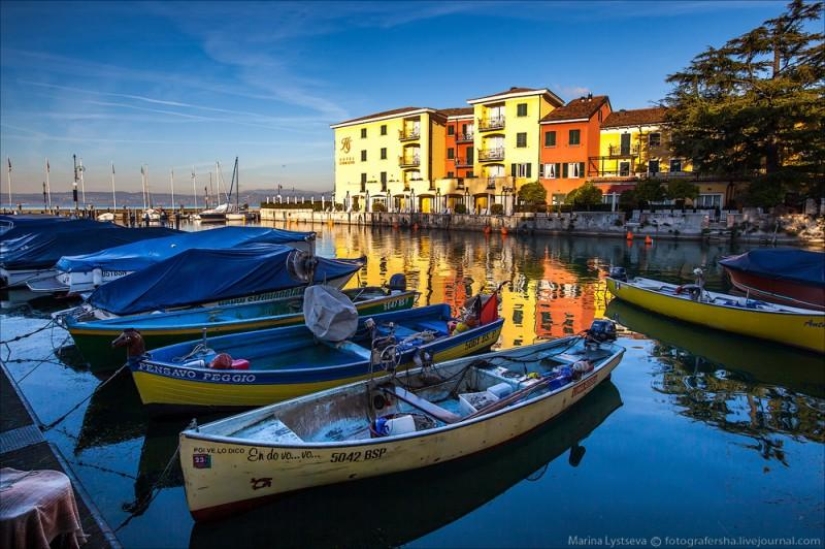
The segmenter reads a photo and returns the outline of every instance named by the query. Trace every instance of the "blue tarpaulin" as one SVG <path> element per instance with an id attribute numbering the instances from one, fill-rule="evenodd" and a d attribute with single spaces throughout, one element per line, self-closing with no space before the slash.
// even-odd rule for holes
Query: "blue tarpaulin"
<path id="1" fill-rule="evenodd" d="M 743 254 L 724 258 L 718 261 L 723 267 L 742 272 L 758 275 L 765 278 L 798 282 L 818 287 L 825 288 L 825 253 L 792 248 L 766 248 L 751 250 Z"/>
<path id="2" fill-rule="evenodd" d="M 151 242 L 142 242 L 111 248 L 86 255 L 73 255 L 65 254 L 56 264 L 57 271 L 68 272 L 86 272 L 98 268 L 107 270 L 133 272 L 138 271 L 189 249 L 202 248 L 206 249 L 229 248 L 245 243 L 294 244 L 314 240 L 315 232 L 303 232 L 261 227 L 235 227 L 229 226 L 213 229 L 179 234 L 162 239 L 156 239 Z"/>
<path id="3" fill-rule="evenodd" d="M 306 282 L 299 275 L 302 264 L 299 259 L 311 256 L 288 246 L 268 244 L 257 244 L 235 249 L 190 249 L 134 273 L 100 286 L 86 300 L 91 306 L 120 316 L 242 297 L 292 288 L 305 288 Z M 314 283 L 321 283 L 344 277 L 343 284 L 361 268 L 366 259 L 335 259 L 312 256 L 317 262 L 314 271 Z"/>
<path id="4" fill-rule="evenodd" d="M 31 233 L 30 237 L 22 237 L 25 241 L 18 247 L 1 255 L 0 264 L 9 270 L 52 268 L 64 254 L 83 254 L 138 241 L 143 243 L 181 232 L 170 228 L 126 228 L 110 223 L 93 222 L 95 225 L 73 228 L 66 224 L 60 224 L 42 232 Z"/>

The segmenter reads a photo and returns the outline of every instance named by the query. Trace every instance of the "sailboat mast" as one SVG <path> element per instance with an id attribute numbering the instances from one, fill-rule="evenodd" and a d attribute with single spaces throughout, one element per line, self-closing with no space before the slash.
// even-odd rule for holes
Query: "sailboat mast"
<path id="1" fill-rule="evenodd" d="M 195 211 L 199 210 L 198 209 L 197 190 L 196 185 L 196 177 L 195 166 L 193 165 L 191 174 L 192 176 L 193 193 L 194 205 Z"/>
<path id="2" fill-rule="evenodd" d="M 174 188 L 174 171 L 172 168 L 170 171 L 170 176 L 171 198 L 171 208 L 174 212 L 175 207 Z"/>
<path id="3" fill-rule="evenodd" d="M 116 194 L 115 181 L 115 168 L 113 162 L 111 164 L 112 171 L 111 175 L 111 179 L 113 198 L 113 209 L 116 210 L 117 208 Z"/>

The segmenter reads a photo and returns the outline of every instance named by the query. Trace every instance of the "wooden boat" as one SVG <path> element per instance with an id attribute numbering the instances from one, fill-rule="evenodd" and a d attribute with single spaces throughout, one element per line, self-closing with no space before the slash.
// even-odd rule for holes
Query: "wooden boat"
<path id="1" fill-rule="evenodd" d="M 147 348 L 152 349 L 199 338 L 203 335 L 212 336 L 294 325 L 304 321 L 302 296 L 291 296 L 264 302 L 254 302 L 223 306 L 193 308 L 176 311 L 125 316 L 102 320 L 96 319 L 87 320 L 70 314 L 58 315 L 55 320 L 70 333 L 77 348 L 83 356 L 94 374 L 115 370 L 123 365 L 127 357 L 123 348 L 112 346 L 112 342 L 125 330 L 130 328 L 139 330 Z M 412 308 L 420 294 L 415 290 L 406 290 L 404 281 L 396 276 L 389 287 L 364 287 L 347 289 L 343 291 L 352 301 L 361 316 Z"/>
<path id="2" fill-rule="evenodd" d="M 606 316 L 630 330 L 646 335 L 666 348 L 660 351 L 667 356 L 678 354 L 680 360 L 687 362 L 697 360 L 703 368 L 711 371 L 726 370 L 725 376 L 755 384 L 784 388 L 818 398 L 825 398 L 825 370 L 822 366 L 822 357 L 818 354 L 769 341 L 756 339 L 674 319 L 643 309 L 618 299 L 614 299 L 609 302 L 605 311 Z M 671 348 L 679 352 L 674 354 Z"/>
<path id="3" fill-rule="evenodd" d="M 701 269 L 696 269 L 697 283 L 680 285 L 638 277 L 628 280 L 623 268 L 613 268 L 606 282 L 608 290 L 617 298 L 662 315 L 724 331 L 767 340 L 820 353 L 825 353 L 825 312 L 780 305 L 745 297 L 707 291 L 704 287 Z"/>
<path id="4" fill-rule="evenodd" d="M 472 327 L 457 323 L 448 304 L 438 304 L 360 318 L 351 303 L 345 304 L 332 288 L 314 286 L 307 289 L 327 296 L 304 299 L 304 313 L 306 324 L 206 338 L 150 350 L 128 363 L 142 401 L 153 412 L 175 413 L 191 408 L 222 409 L 258 406 L 365 378 L 377 371 L 410 368 L 416 361 L 445 360 L 487 350 L 498 341 L 503 322 L 497 315 L 497 299 L 486 299 L 489 305 L 482 320 Z M 340 312 L 331 308 L 333 304 L 341 304 Z"/>
<path id="5" fill-rule="evenodd" d="M 725 257 L 718 262 L 724 269 L 735 287 L 750 297 L 792 306 L 825 311 L 825 253 L 794 248 L 758 248 L 742 254 Z"/>
<path id="6" fill-rule="evenodd" d="M 595 387 L 591 393 L 559 417 L 525 436 L 468 457 L 421 469 L 316 488 L 287 496 L 238 516 L 218 521 L 194 523 L 189 547 L 201 549 L 256 546 L 263 539 L 278 539 L 278 545 L 284 547 L 340 548 L 403 547 L 489 504 L 510 489 L 527 489 L 544 475 L 542 481 L 546 486 L 551 476 L 570 474 L 570 469 L 585 465 L 589 452 L 599 451 L 598 446 L 587 448 L 587 439 L 593 432 L 606 427 L 602 424 L 623 405 L 617 386 L 608 380 Z M 167 445 L 166 456 L 172 456 L 177 450 L 178 436 Z M 561 491 L 544 501 L 551 506 L 565 497 Z M 369 508 L 380 509 L 380 520 L 372 513 L 364 513 Z M 410 509 L 415 509 L 415 519 L 411 520 Z"/>
<path id="7" fill-rule="evenodd" d="M 624 348 L 615 344 L 615 329 L 611 321 L 598 320 L 586 334 L 425 366 L 383 378 L 363 381 L 274 404 L 203 425 L 191 425 L 180 434 L 180 458 L 189 510 L 196 521 L 219 519 L 258 505 L 276 496 L 308 488 L 385 475 L 440 464 L 503 444 L 536 429 L 574 405 L 608 377 L 624 355 Z"/>

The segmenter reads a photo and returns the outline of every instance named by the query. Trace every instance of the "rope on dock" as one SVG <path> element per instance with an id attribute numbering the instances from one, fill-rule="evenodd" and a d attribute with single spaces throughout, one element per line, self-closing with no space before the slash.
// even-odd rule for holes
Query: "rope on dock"
<path id="1" fill-rule="evenodd" d="M 128 367 L 128 362 L 125 363 L 113 373 L 110 377 L 103 381 L 86 397 L 79 402 L 63 415 L 58 418 L 58 419 L 47 425 L 41 425 L 40 427 L 43 432 L 47 431 L 51 429 L 61 422 L 84 403 L 90 399 L 103 387 L 113 379 L 119 375 L 124 369 Z"/>

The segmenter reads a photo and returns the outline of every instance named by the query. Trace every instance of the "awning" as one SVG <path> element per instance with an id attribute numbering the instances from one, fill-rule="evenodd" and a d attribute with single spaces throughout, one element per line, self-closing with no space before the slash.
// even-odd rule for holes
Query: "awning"
<path id="1" fill-rule="evenodd" d="M 626 191 L 635 189 L 636 185 L 634 184 L 625 184 L 621 185 L 609 185 L 606 189 L 602 189 L 603 194 L 620 194 Z"/>

